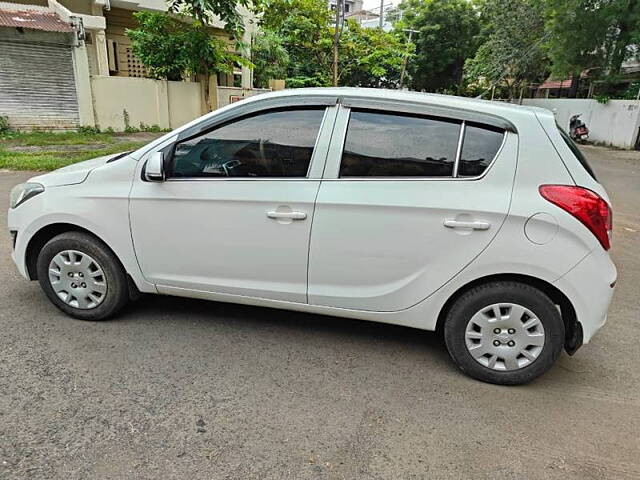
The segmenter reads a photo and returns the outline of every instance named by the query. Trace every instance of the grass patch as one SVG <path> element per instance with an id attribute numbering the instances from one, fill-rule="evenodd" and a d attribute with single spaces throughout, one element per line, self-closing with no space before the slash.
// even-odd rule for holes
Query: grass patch
<path id="1" fill-rule="evenodd" d="M 92 132 L 90 133 L 83 133 L 71 131 L 65 132 L 44 132 L 40 131 L 26 132 L 20 132 L 11 131 L 0 134 L 0 145 L 46 146 L 53 145 L 80 145 L 103 144 L 111 144 L 116 142 L 112 134 Z"/>
<path id="2" fill-rule="evenodd" d="M 148 143 L 148 141 L 132 142 L 123 142 L 113 143 L 105 147 L 87 150 L 73 151 L 56 151 L 55 148 L 34 152 L 18 152 L 6 150 L 6 145 L 10 142 L 0 141 L 0 169 L 45 171 L 49 171 L 82 161 L 105 155 L 113 154 L 136 149 Z M 58 140 L 55 144 L 40 143 L 35 145 L 76 145 L 107 142 L 96 141 L 84 143 L 62 143 Z M 95 135 L 80 134 L 69 132 L 69 141 L 78 141 L 72 135 L 87 137 Z M 17 134 L 19 135 L 30 136 L 39 134 L 40 132 Z M 32 145 L 21 141 L 9 144 Z M 64 133 L 48 134 L 45 135 L 68 135 Z M 98 136 L 109 134 L 94 134 Z"/>

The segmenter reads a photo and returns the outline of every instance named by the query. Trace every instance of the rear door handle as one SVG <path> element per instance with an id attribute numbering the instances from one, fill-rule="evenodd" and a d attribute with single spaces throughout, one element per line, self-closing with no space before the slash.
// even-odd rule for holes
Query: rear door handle
<path id="1" fill-rule="evenodd" d="M 445 219 L 443 225 L 448 228 L 463 228 L 477 230 L 486 230 L 490 228 L 490 223 L 483 221 L 459 221 L 455 220 Z"/>
<path id="2" fill-rule="evenodd" d="M 273 219 L 283 219 L 298 220 L 302 220 L 306 219 L 307 215 L 305 212 L 295 211 L 290 212 L 268 211 L 266 216 Z"/>

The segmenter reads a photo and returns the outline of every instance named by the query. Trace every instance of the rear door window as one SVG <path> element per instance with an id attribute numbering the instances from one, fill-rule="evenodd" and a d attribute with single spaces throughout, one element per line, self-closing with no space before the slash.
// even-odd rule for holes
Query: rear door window
<path id="1" fill-rule="evenodd" d="M 461 122 L 414 115 L 353 110 L 350 116 L 340 168 L 340 177 L 452 177 L 461 125 Z"/>

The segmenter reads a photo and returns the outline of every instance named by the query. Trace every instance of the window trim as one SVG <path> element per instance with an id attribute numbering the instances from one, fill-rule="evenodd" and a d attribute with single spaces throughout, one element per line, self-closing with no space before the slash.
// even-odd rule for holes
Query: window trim
<path id="1" fill-rule="evenodd" d="M 345 123 L 341 133 L 341 137 L 331 140 L 340 142 L 340 147 L 335 162 L 335 171 L 331 177 L 327 177 L 326 167 L 323 176 L 323 181 L 437 181 L 475 181 L 484 178 L 490 171 L 505 147 L 509 134 L 518 135 L 510 130 L 504 130 L 502 141 L 494 156 L 481 175 L 475 176 L 454 176 L 457 172 L 456 168 L 459 166 L 467 123 L 472 123 L 481 127 L 483 123 L 473 122 L 469 122 L 455 118 L 448 119 L 454 122 L 460 121 L 460 131 L 454 163 L 454 170 L 451 176 L 395 176 L 341 177 L 339 172 L 351 115 L 352 107 L 347 107 L 341 106 L 341 110 L 346 117 L 343 121 Z M 369 110 L 384 114 L 397 115 L 405 114 L 411 116 L 435 117 L 426 112 L 421 115 L 410 111 L 404 112 L 395 110 L 391 111 L 386 111 L 382 109 L 367 109 L 362 110 Z M 497 128 L 503 128 L 492 125 L 484 124 L 490 127 Z M 446 121 L 448 117 L 436 117 Z M 360 110 L 359 106 L 354 109 Z M 336 123 L 340 120 L 336 118 Z"/>
<path id="2" fill-rule="evenodd" d="M 176 142 L 192 137 L 207 131 L 211 130 L 217 126 L 245 116 L 263 111 L 278 109 L 311 107 L 324 108 L 335 106 L 338 102 L 338 97 L 334 95 L 318 95 L 316 96 L 285 96 L 259 99 L 259 100 L 244 102 L 239 102 L 230 106 L 224 107 L 225 111 L 217 112 L 213 115 L 194 125 L 178 133 Z"/>
<path id="3" fill-rule="evenodd" d="M 385 112 L 402 113 L 435 117 L 439 117 L 445 120 L 480 124 L 498 128 L 518 134 L 514 124 L 505 118 L 492 114 L 454 107 L 439 105 L 435 105 L 425 102 L 406 100 L 398 101 L 400 100 L 374 98 L 351 96 L 344 96 L 340 104 L 346 108 L 358 109 L 375 110 Z"/>
<path id="4" fill-rule="evenodd" d="M 183 138 L 179 137 L 172 143 L 165 162 L 166 182 L 187 181 L 249 181 L 253 182 L 258 181 L 303 181 L 311 179 L 310 176 L 316 155 L 319 142 L 324 128 L 330 114 L 330 107 L 323 105 L 315 105 L 309 104 L 307 105 L 277 106 L 244 113 L 233 117 L 215 124 L 206 129 L 201 130 Z M 175 157 L 175 151 L 178 144 L 203 135 L 230 124 L 248 118 L 276 111 L 294 111 L 297 110 L 316 110 L 323 111 L 323 115 L 317 132 L 308 166 L 305 176 L 289 177 L 217 177 L 213 176 L 209 177 L 203 176 L 181 177 L 171 176 L 173 162 Z"/>

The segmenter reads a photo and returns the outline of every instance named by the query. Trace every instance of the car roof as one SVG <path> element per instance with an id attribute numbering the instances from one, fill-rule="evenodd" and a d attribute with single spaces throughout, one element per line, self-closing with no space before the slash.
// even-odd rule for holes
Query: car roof
<path id="1" fill-rule="evenodd" d="M 518 105 L 504 101 L 499 101 L 449 95 L 400 90 L 353 87 L 315 87 L 311 88 L 288 89 L 272 92 L 268 92 L 250 97 L 246 99 L 263 99 L 267 97 L 295 97 L 304 96 L 308 97 L 319 96 L 335 96 L 343 98 L 357 98 L 396 101 L 400 103 L 405 102 L 420 103 L 437 106 L 479 111 L 509 118 L 513 115 L 521 115 L 525 112 L 530 114 L 541 113 L 548 113 L 549 110 L 538 107 Z"/>

